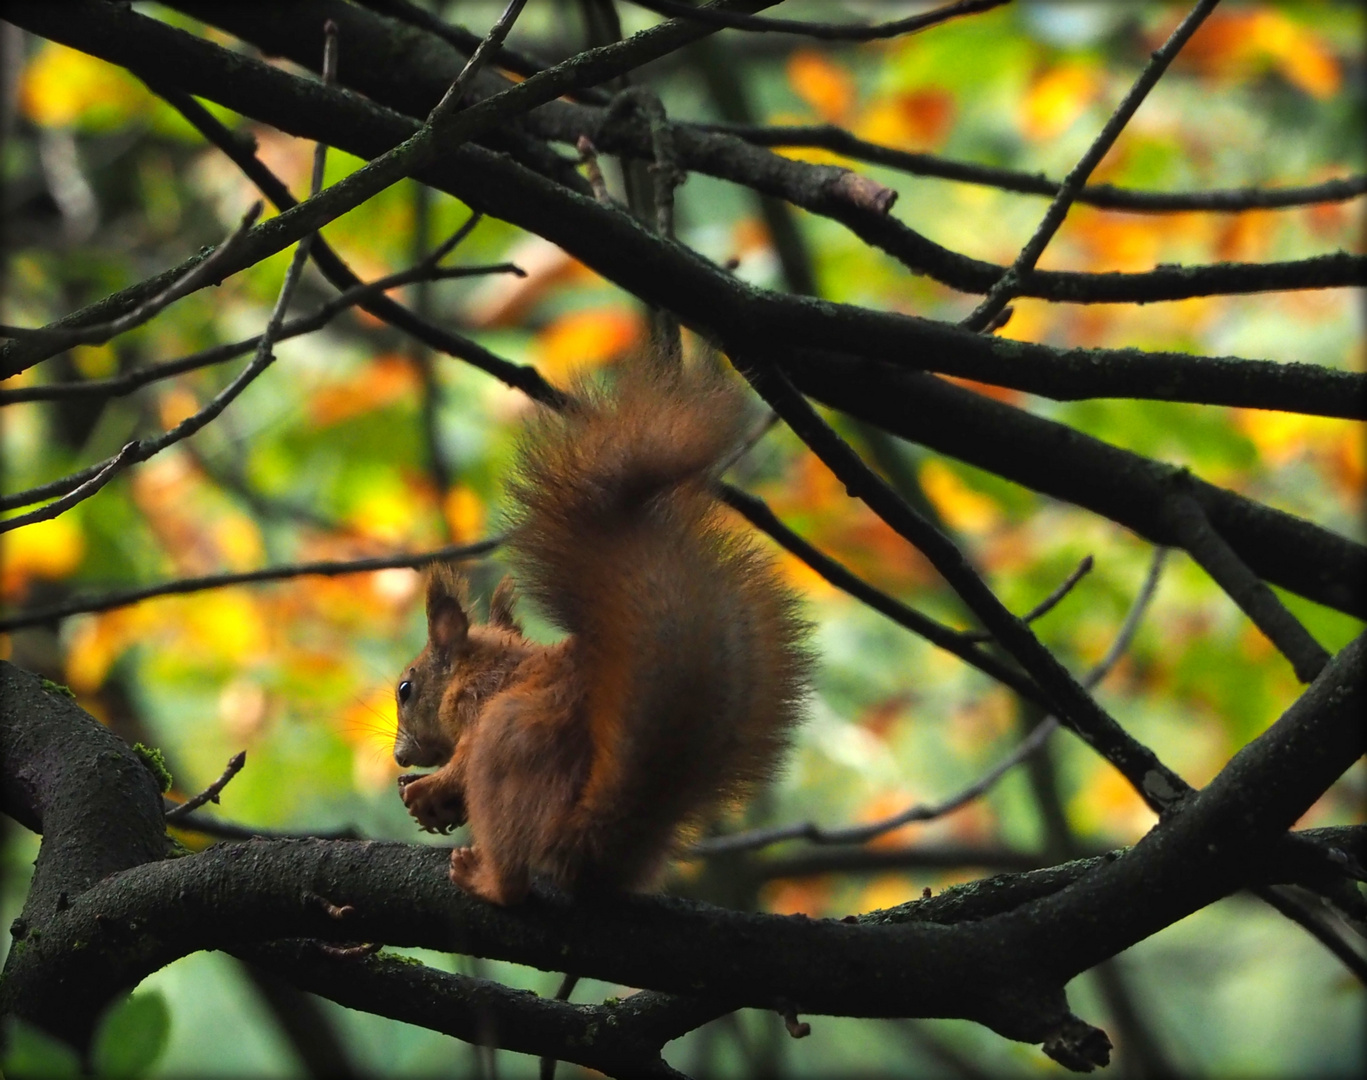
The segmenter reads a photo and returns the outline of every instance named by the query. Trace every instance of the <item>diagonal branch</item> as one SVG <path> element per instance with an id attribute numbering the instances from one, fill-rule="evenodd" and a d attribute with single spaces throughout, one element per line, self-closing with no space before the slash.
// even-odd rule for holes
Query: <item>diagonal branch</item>
<path id="1" fill-rule="evenodd" d="M 977 646 L 969 635 L 938 622 L 870 585 L 786 526 L 761 499 L 728 484 L 718 486 L 718 496 L 754 526 L 804 562 L 824 579 L 894 621 L 1042 706 L 1047 707 L 1045 695 L 1027 674 Z"/>
<path id="2" fill-rule="evenodd" d="M 917 805 L 878 821 L 859 826 L 825 829 L 810 821 L 792 825 L 761 829 L 703 840 L 690 849 L 690 855 L 705 857 L 723 853 L 756 850 L 784 840 L 801 839 L 821 845 L 862 844 L 910 823 L 931 820 L 947 815 L 984 795 L 1008 772 L 1042 747 L 1058 725 L 1057 717 L 1050 715 L 1043 720 L 1000 761 L 975 781 L 954 795 L 937 803 Z M 1089 691 L 1101 682 L 1128 648 L 1157 587 L 1167 549 L 1157 548 L 1140 590 L 1106 654 L 1080 681 Z"/>
<path id="3" fill-rule="evenodd" d="M 1164 514 L 1174 467 L 1123 449 L 1065 425 L 934 377 L 828 354 L 815 358 L 797 353 L 790 356 L 784 368 L 802 391 L 827 405 L 908 440 L 983 469 L 1042 494 L 1078 505 L 1127 527 L 1152 543 L 1171 547 L 1180 544 Z M 1367 548 L 1334 532 L 1193 477 L 1191 491 L 1213 524 L 1255 574 L 1269 582 L 1356 617 L 1367 620 Z"/>
<path id="4" fill-rule="evenodd" d="M 1179 776 L 1163 765 L 1152 751 L 1131 736 L 1094 701 L 1022 621 L 1004 607 L 948 538 L 895 494 L 818 415 L 767 356 L 751 353 L 732 357 L 738 367 L 765 400 L 843 483 L 847 491 L 870 507 L 883 520 L 924 554 L 1005 650 L 1024 667 L 1049 697 L 1052 708 L 1066 725 L 1120 771 L 1151 807 L 1162 812 L 1190 788 Z"/>
<path id="5" fill-rule="evenodd" d="M 0 391 L 0 406 L 23 402 L 95 397 L 108 398 L 124 396 L 152 382 L 234 359 L 255 349 L 261 339 L 260 334 L 243 340 L 210 347 L 179 358 L 129 370 L 120 375 L 77 382 L 18 387 Z M 419 281 L 444 280 L 505 273 L 525 276 L 520 268 L 510 263 L 455 267 L 432 267 L 430 257 L 419 264 L 369 282 L 358 282 L 323 304 L 310 314 L 284 323 L 276 337 L 276 343 L 310 333 L 328 324 L 338 314 L 354 306 L 381 308 L 381 303 L 372 303 L 386 291 Z M 27 491 L 0 498 L 0 509 L 27 504 L 16 500 L 40 498 L 52 493 L 46 487 L 35 489 L 37 496 Z M 476 356 L 465 358 L 475 366 L 488 370 Z M 317 262 L 318 248 L 326 245 L 318 244 L 310 254 Z"/>
<path id="6" fill-rule="evenodd" d="M 570 1061 L 613 1077 L 681 1077 L 663 1062 L 660 1052 L 664 1043 L 727 1012 L 726 1006 L 644 990 L 603 1006 L 573 1005 L 514 990 L 489 980 L 448 973 L 382 953 L 351 961 L 338 961 L 312 941 L 298 940 L 239 947 L 234 953 L 279 975 L 295 986 L 352 1008 L 429 1028 L 476 1045 L 491 1037 L 495 1048 Z"/>
<path id="7" fill-rule="evenodd" d="M 967 329 L 981 330 L 988 326 L 1019 291 L 1019 283 L 1030 274 L 1044 250 L 1063 222 L 1076 196 L 1177 54 L 1214 8 L 1218 0 L 1200 0 L 1159 49 L 1155 51 L 1138 78 L 1083 156 L 1065 178 L 1043 219 L 1010 268 L 990 290 L 982 302 L 962 323 Z"/>
<path id="8" fill-rule="evenodd" d="M 1247 565 L 1214 527 L 1200 504 L 1192 495 L 1189 474 L 1179 473 L 1173 477 L 1171 494 L 1166 505 L 1166 516 L 1179 543 L 1200 565 L 1291 663 L 1298 678 L 1305 683 L 1311 683 L 1329 661 L 1330 655 L 1293 615 L 1276 595 Z"/>
<path id="9" fill-rule="evenodd" d="M 0 521 L 0 534 L 28 525 L 55 518 L 80 502 L 94 495 L 116 476 L 136 460 L 141 447 L 137 440 L 126 444 L 118 454 L 93 469 L 93 474 L 76 485 L 65 495 L 31 512 Z"/>

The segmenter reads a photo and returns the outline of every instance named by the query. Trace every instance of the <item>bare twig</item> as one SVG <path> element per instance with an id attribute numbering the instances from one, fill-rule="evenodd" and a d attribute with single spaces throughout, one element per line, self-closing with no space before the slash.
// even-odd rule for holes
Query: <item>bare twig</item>
<path id="1" fill-rule="evenodd" d="M 811 1032 L 811 1027 L 809 1023 L 800 1021 L 797 1008 L 792 1002 L 782 1001 L 776 1004 L 776 1010 L 783 1020 L 788 1035 L 795 1040 L 807 1037 Z"/>
<path id="2" fill-rule="evenodd" d="M 733 135 L 759 147 L 813 147 L 825 149 L 852 159 L 881 165 L 915 175 L 998 188 L 1006 191 L 1053 198 L 1059 194 L 1061 183 L 1041 175 L 889 147 L 863 139 L 837 125 L 763 125 L 744 123 L 691 124 L 698 130 Z M 1255 209 L 1292 209 L 1316 204 L 1347 201 L 1367 194 L 1367 175 L 1355 175 L 1308 185 L 1163 192 L 1120 187 L 1108 184 L 1088 184 L 1077 192 L 1073 202 L 1110 210 L 1143 214 L 1195 211 L 1237 213 Z"/>
<path id="3" fill-rule="evenodd" d="M 1025 672 L 966 640 L 964 634 L 929 617 L 870 585 L 801 537 L 782 522 L 764 501 L 729 484 L 717 485 L 717 496 L 746 518 L 749 523 L 800 559 L 824 579 L 893 621 L 915 633 L 1045 708 L 1049 707 L 1047 697 Z"/>
<path id="4" fill-rule="evenodd" d="M 310 248 L 316 233 L 308 233 L 297 244 L 266 326 L 256 346 L 253 358 L 246 368 L 203 408 L 157 438 L 130 442 L 115 457 L 96 467 L 99 471 L 93 479 L 76 487 L 70 494 L 37 512 L 46 516 L 25 515 L 0 526 L 0 533 L 37 520 L 56 517 L 81 499 L 72 497 L 84 489 L 92 495 L 121 469 L 145 461 L 166 448 L 196 433 L 219 416 L 230 403 L 274 361 L 273 346 L 284 322 L 284 316 L 308 258 Z M 204 266 L 225 260 L 224 253 L 240 242 L 251 222 L 244 217 L 243 222 L 225 244 L 171 288 L 162 293 L 161 297 L 184 295 L 192 289 L 184 283 L 203 279 Z M 315 147 L 311 195 L 317 196 L 321 187 L 326 158 L 326 144 L 319 142 Z M 253 221 L 262 208 L 259 200 L 248 213 Z M 335 31 L 328 37 L 329 49 L 335 53 L 336 38 Z M 129 315 L 145 312 L 151 305 L 147 303 Z M 105 325 L 113 327 L 127 320 L 126 316 Z M 120 333 L 129 327 L 124 326 L 116 331 Z"/>
<path id="5" fill-rule="evenodd" d="M 1252 571 L 1211 523 L 1201 505 L 1190 493 L 1187 473 L 1175 475 L 1165 511 L 1167 519 L 1182 546 L 1252 621 L 1273 645 L 1290 661 L 1298 679 L 1309 684 L 1330 660 L 1330 656 L 1270 588 Z"/>
<path id="6" fill-rule="evenodd" d="M 484 39 L 461 26 L 446 22 L 408 0 L 360 0 L 362 5 L 424 30 L 440 38 L 468 57 Z M 492 62 L 499 67 L 524 77 L 529 77 L 543 71 L 547 65 L 533 57 L 515 50 L 503 43 L 491 51 Z M 604 104 L 609 100 L 609 94 L 597 88 L 585 87 L 573 91 L 571 96 L 580 100 Z"/>
<path id="7" fill-rule="evenodd" d="M 117 455 L 98 468 L 94 475 L 62 497 L 26 514 L 0 521 L 0 534 L 28 525 L 55 518 L 78 503 L 94 495 L 135 459 L 139 444 L 135 441 L 127 443 Z"/>
<path id="8" fill-rule="evenodd" d="M 715 26 L 746 31 L 795 34 L 819 40 L 864 41 L 881 40 L 917 32 L 959 16 L 983 12 L 1010 2 L 1010 0 L 961 0 L 919 15 L 877 24 L 846 24 L 798 21 L 720 11 L 710 7 L 695 7 L 681 0 L 631 0 L 637 5 L 662 15 L 695 20 Z"/>
<path id="9" fill-rule="evenodd" d="M 353 826 L 316 832 L 297 832 L 270 829 L 246 825 L 214 817 L 206 817 L 199 813 L 194 813 L 176 821 L 174 826 L 181 831 L 192 832 L 223 839 L 235 840 L 264 839 L 291 840 L 359 840 L 364 839 L 359 829 Z M 175 809 L 176 805 L 167 805 L 168 810 Z"/>
<path id="10" fill-rule="evenodd" d="M 209 802 L 218 803 L 221 791 L 243 768 L 246 758 L 246 751 L 240 751 L 231 758 L 221 776 L 201 792 L 183 803 L 166 810 L 164 816 L 167 823 L 181 824 L 190 813 Z"/>
<path id="11" fill-rule="evenodd" d="M 938 803 L 917 805 L 883 819 L 863 825 L 828 829 L 809 821 L 786 826 L 755 830 L 701 841 L 691 849 L 690 854 L 704 857 L 724 853 L 756 850 L 785 840 L 802 839 L 821 845 L 865 843 L 912 822 L 928 821 L 947 815 L 984 795 L 1008 772 L 1043 746 L 1058 725 L 1057 717 L 1051 715 L 1046 717 L 1000 761 L 975 781 L 954 795 Z M 1167 551 L 1161 547 L 1156 549 L 1144 582 L 1107 652 L 1081 680 L 1084 687 L 1091 689 L 1101 682 L 1128 648 L 1157 588 Z"/>
<path id="12" fill-rule="evenodd" d="M 92 397 L 116 397 L 128 394 L 152 382 L 234 359 L 256 348 L 262 337 L 257 335 L 241 341 L 214 346 L 177 359 L 135 369 L 109 378 L 0 390 L 0 406 L 21 402 Z M 367 307 L 386 291 L 418 281 L 458 279 L 482 275 L 507 273 L 524 278 L 525 272 L 515 264 L 507 263 L 460 267 L 439 267 L 430 265 L 439 255 L 435 251 L 420 264 L 370 282 L 354 285 L 320 306 L 310 314 L 284 323 L 276 337 L 276 343 L 309 333 L 329 323 L 336 315 L 353 306 Z M 6 496 L 0 502 L 0 509 L 27 504 L 72 481 L 72 476 L 29 491 Z M 86 470 L 73 476 L 78 479 L 96 470 Z"/>
<path id="13" fill-rule="evenodd" d="M 258 200 L 251 205 L 229 236 L 205 258 L 176 279 L 168 286 L 121 316 L 109 321 L 78 327 L 57 326 L 38 328 L 23 328 L 0 325 L 0 336 L 37 344 L 47 350 L 49 356 L 78 345 L 101 344 L 148 321 L 172 303 L 209 283 L 218 271 L 239 249 L 263 209 L 263 203 Z"/>
<path id="14" fill-rule="evenodd" d="M 460 106 L 461 99 L 466 89 L 491 56 L 500 46 L 525 6 L 527 0 L 510 0 L 505 10 L 470 56 L 460 72 L 429 115 L 426 125 L 435 125 Z"/>
<path id="15" fill-rule="evenodd" d="M 1087 151 L 1066 177 L 1040 224 L 1015 261 L 961 325 L 971 329 L 984 329 L 1018 292 L 1019 284 L 1030 272 L 1066 217 L 1077 193 L 1117 139 L 1149 92 L 1162 76 L 1173 59 L 1214 8 L 1218 0 L 1198 0 L 1197 4 L 1161 47 L 1152 54 L 1149 62 Z"/>
<path id="16" fill-rule="evenodd" d="M 496 123 L 528 111 L 582 85 L 598 83 L 666 53 L 710 32 L 675 21 L 645 30 L 624 41 L 580 53 L 464 110 L 456 111 L 465 84 L 483 60 L 473 55 L 426 121 L 405 139 L 318 195 L 243 235 L 240 255 L 220 259 L 234 270 L 262 259 L 341 216 Z M 4 372 L 11 374 L 41 360 L 61 349 L 36 348 L 9 355 Z M 525 0 L 515 0 L 491 32 L 505 33 Z M 134 74 L 156 79 L 143 69 Z M 78 313 L 63 320 L 69 323 Z"/>
<path id="17" fill-rule="evenodd" d="M 503 536 L 494 536 L 471 544 L 446 546 L 432 551 L 351 560 L 302 563 L 245 572 L 218 574 L 177 580 L 146 588 L 115 592 L 96 597 L 77 598 L 66 603 L 0 618 L 0 633 L 58 622 L 73 615 L 97 613 L 129 606 L 152 598 L 169 595 L 180 595 L 230 586 L 285 580 L 303 576 L 334 576 L 397 568 L 419 568 L 437 561 L 474 558 L 487 554 L 503 542 Z"/>
<path id="18" fill-rule="evenodd" d="M 1084 577 L 1093 569 L 1094 564 L 1093 557 L 1089 554 L 1083 558 L 1077 567 L 1047 596 L 1028 612 L 1021 617 L 1024 622 L 1033 622 L 1057 606 L 1080 581 Z M 975 642 L 984 642 L 992 640 L 992 635 L 979 631 L 966 631 L 961 633 L 965 639 Z"/>

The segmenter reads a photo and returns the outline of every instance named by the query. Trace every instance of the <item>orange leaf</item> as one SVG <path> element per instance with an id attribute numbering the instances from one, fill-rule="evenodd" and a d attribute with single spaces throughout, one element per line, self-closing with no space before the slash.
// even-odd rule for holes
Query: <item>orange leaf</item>
<path id="1" fill-rule="evenodd" d="M 320 429 L 384 407 L 417 393 L 419 384 L 417 373 L 407 358 L 397 354 L 387 354 L 378 357 L 348 380 L 320 388 L 311 397 L 309 405 L 312 423 Z"/>
<path id="2" fill-rule="evenodd" d="M 1179 63 L 1217 77 L 1244 79 L 1258 75 L 1269 69 L 1275 70 L 1291 84 L 1318 99 L 1328 98 L 1339 90 L 1342 80 L 1341 66 L 1328 45 L 1319 34 L 1279 11 L 1264 7 L 1250 10 L 1229 10 L 1213 14 L 1193 36 L 1180 54 Z"/>
<path id="3" fill-rule="evenodd" d="M 846 70 L 832 62 L 824 53 L 810 49 L 798 49 L 791 54 L 787 66 L 787 73 L 790 85 L 796 94 L 822 119 L 831 123 L 841 123 L 854 104 L 856 93 L 854 80 Z"/>
<path id="4" fill-rule="evenodd" d="M 819 877 L 806 879 L 781 880 L 768 883 L 761 888 L 759 897 L 762 908 L 774 914 L 804 914 L 814 918 L 822 917 L 830 902 L 831 886 L 829 877 Z"/>
<path id="5" fill-rule="evenodd" d="M 619 357 L 638 342 L 641 330 L 639 320 L 634 313 L 617 307 L 572 312 L 559 318 L 540 332 L 538 343 L 542 373 L 552 380 L 579 369 L 595 366 Z"/>
<path id="6" fill-rule="evenodd" d="M 995 501 L 971 488 L 943 462 L 931 458 L 922 465 L 919 472 L 921 482 L 929 498 L 946 522 L 953 528 L 971 533 L 986 532 L 1001 521 L 1001 511 Z"/>
<path id="7" fill-rule="evenodd" d="M 151 98 L 144 87 L 121 69 L 82 53 L 53 43 L 44 43 L 23 71 L 20 87 L 20 102 L 23 113 L 39 126 L 62 127 L 79 124 L 98 129 L 117 126 L 148 107 Z"/>
<path id="8" fill-rule="evenodd" d="M 982 382 L 967 378 L 947 375 L 940 375 L 939 377 L 991 398 L 1011 404 L 1018 402 L 1024 396 L 1022 391 L 1009 387 L 1004 387 Z"/>
<path id="9" fill-rule="evenodd" d="M 856 133 L 866 139 L 886 146 L 923 149 L 931 149 L 941 144 L 952 124 L 955 100 L 947 91 L 934 88 L 896 94 L 874 102 L 856 124 Z"/>

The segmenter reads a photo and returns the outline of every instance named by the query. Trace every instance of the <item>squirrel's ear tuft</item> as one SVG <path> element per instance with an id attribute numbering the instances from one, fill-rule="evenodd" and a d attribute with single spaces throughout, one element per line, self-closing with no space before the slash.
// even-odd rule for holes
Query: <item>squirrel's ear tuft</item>
<path id="1" fill-rule="evenodd" d="M 521 634 L 522 628 L 515 616 L 513 610 L 516 597 L 514 581 L 511 576 L 505 576 L 497 586 L 490 601 L 489 620 L 491 625 Z"/>
<path id="2" fill-rule="evenodd" d="M 464 605 L 464 584 L 455 569 L 447 564 L 434 564 L 429 572 L 427 582 L 426 609 L 430 644 L 439 654 L 448 655 L 463 644 L 468 636 L 469 622 Z"/>

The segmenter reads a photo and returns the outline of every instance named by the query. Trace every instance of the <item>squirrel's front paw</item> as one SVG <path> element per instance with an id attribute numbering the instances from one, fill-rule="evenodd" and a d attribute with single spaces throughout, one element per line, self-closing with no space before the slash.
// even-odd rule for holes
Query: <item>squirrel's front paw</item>
<path id="1" fill-rule="evenodd" d="M 444 833 L 465 823 L 467 816 L 462 791 L 449 784 L 444 784 L 439 780 L 440 773 L 415 777 L 400 777 L 400 795 L 408 811 L 425 831 Z"/>

